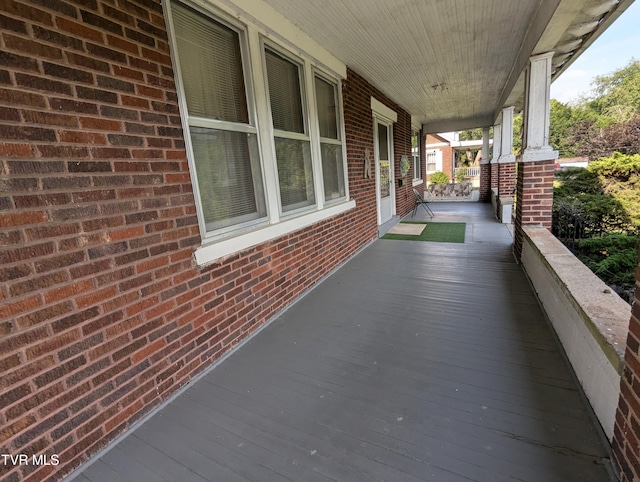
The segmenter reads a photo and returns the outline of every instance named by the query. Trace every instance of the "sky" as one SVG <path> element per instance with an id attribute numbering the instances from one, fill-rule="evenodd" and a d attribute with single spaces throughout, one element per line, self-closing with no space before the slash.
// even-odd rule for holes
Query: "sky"
<path id="1" fill-rule="evenodd" d="M 636 0 L 568 69 L 551 85 L 551 97 L 565 103 L 578 99 L 581 95 L 590 91 L 590 85 L 595 76 L 608 74 L 627 65 L 631 59 L 640 60 L 640 0 Z"/>

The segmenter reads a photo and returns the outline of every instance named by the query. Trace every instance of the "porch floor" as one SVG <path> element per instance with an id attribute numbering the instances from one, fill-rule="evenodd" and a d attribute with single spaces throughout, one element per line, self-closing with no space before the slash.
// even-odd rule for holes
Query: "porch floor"
<path id="1" fill-rule="evenodd" d="M 609 481 L 605 460 L 609 455 L 521 268 L 513 260 L 509 230 L 494 220 L 490 206 L 477 203 L 432 204 L 436 221 L 468 222 L 466 244 L 377 240 L 170 403 L 76 475 L 76 482 L 128 481 L 373 481 Z"/>

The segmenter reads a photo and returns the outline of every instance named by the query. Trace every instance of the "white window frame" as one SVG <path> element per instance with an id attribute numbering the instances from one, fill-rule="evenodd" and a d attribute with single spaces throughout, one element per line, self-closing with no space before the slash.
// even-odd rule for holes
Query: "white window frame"
<path id="1" fill-rule="evenodd" d="M 249 124 L 243 124 L 188 115 L 186 100 L 176 45 L 177 44 L 173 22 L 167 20 L 167 28 L 169 36 L 177 91 L 182 123 L 187 128 L 198 127 L 235 132 L 243 132 L 257 135 L 259 155 L 262 159 L 262 148 L 258 134 L 257 123 L 256 103 L 253 95 L 252 78 L 247 74 L 250 70 L 248 45 L 246 28 L 241 24 L 223 15 L 216 15 L 212 12 L 192 2 L 180 2 L 189 7 L 236 32 L 239 36 L 239 40 Z M 268 204 L 266 216 L 215 230 L 213 235 L 208 232 L 204 218 L 199 186 L 197 181 L 196 164 L 193 154 L 193 148 L 190 134 L 186 132 L 184 138 L 190 172 L 192 179 L 192 185 L 198 216 L 199 226 L 203 239 L 225 236 L 229 233 L 251 229 L 267 224 L 269 219 Z M 164 0 L 165 17 L 171 18 L 171 0 Z M 263 188 L 266 196 L 266 189 L 264 177 L 265 171 L 264 166 L 261 162 Z"/>
<path id="2" fill-rule="evenodd" d="M 412 133 L 411 138 L 415 135 L 418 137 L 418 144 L 415 148 L 412 146 L 412 165 L 413 187 L 423 182 L 422 176 L 420 151 L 422 147 L 422 141 L 420 137 L 420 129 L 415 126 L 412 126 Z"/>
<path id="3" fill-rule="evenodd" d="M 311 158 L 312 158 L 312 172 L 314 184 L 314 191 L 315 203 L 311 204 L 306 204 L 300 207 L 284 212 L 281 202 L 280 184 L 279 179 L 275 187 L 277 194 L 280 218 L 285 218 L 295 216 L 318 208 L 318 204 L 317 179 L 316 158 L 313 151 L 312 144 L 310 121 L 308 84 L 307 80 L 308 76 L 306 71 L 304 59 L 297 57 L 277 44 L 263 37 L 261 40 L 261 58 L 263 67 L 264 87 L 266 91 L 268 100 L 267 105 L 272 131 L 272 137 L 270 141 L 272 149 L 272 155 L 275 162 L 276 170 L 276 177 L 278 176 L 275 146 L 275 137 L 281 138 L 309 142 Z M 269 50 L 298 66 L 300 94 L 304 129 L 304 133 L 299 133 L 276 129 L 273 125 L 273 119 L 272 115 L 268 80 L 266 72 L 266 51 Z"/>
<path id="4" fill-rule="evenodd" d="M 342 95 L 342 83 L 317 67 L 312 67 L 310 81 L 312 85 L 311 94 L 311 104 L 314 115 L 310 117 L 312 121 L 310 127 L 312 134 L 318 138 L 318 142 L 312 144 L 312 155 L 313 153 L 313 147 L 317 148 L 316 157 L 320 160 L 319 165 L 320 171 L 317 178 L 320 184 L 319 191 L 319 202 L 322 206 L 327 205 L 332 205 L 343 202 L 344 198 L 331 199 L 327 201 L 325 197 L 324 177 L 322 172 L 321 143 L 328 143 L 336 145 L 341 145 L 343 164 L 343 176 L 345 184 L 345 194 L 348 199 L 348 186 L 349 182 L 348 178 L 345 125 L 344 124 L 344 113 Z M 315 82 L 316 76 L 326 82 L 331 84 L 336 88 L 337 104 L 340 113 L 337 127 L 339 139 L 321 137 L 318 121 Z"/>
<path id="5" fill-rule="evenodd" d="M 428 175 L 438 171 L 438 152 L 442 152 L 437 149 L 427 149 L 425 153 L 425 162 L 426 174 Z M 435 164 L 435 169 L 431 170 L 429 168 L 429 156 L 433 154 L 434 160 L 434 162 L 430 164 Z"/>
<path id="6" fill-rule="evenodd" d="M 189 133 L 185 132 L 185 142 L 202 240 L 202 246 L 195 251 L 196 263 L 204 265 L 236 252 L 306 227 L 356 208 L 355 200 L 350 199 L 342 91 L 340 79 L 346 77 L 346 67 L 332 59 L 318 47 L 316 55 L 331 61 L 332 68 L 324 68 L 317 58 L 305 52 L 292 52 L 286 39 L 292 35 L 285 27 L 282 40 L 271 31 L 255 24 L 242 15 L 235 15 L 228 7 L 216 0 L 206 4 L 197 0 L 178 0 L 182 3 L 237 31 L 240 37 L 242 63 L 250 125 L 246 125 L 246 131 L 257 135 L 259 155 L 265 194 L 267 217 L 209 232 L 204 224 L 200 195 L 195 177 L 195 164 Z M 274 130 L 272 123 L 264 53 L 266 47 L 299 64 L 303 112 L 307 133 L 304 137 L 310 142 L 316 204 L 283 213 L 281 209 L 274 136 L 285 137 L 300 136 L 293 133 Z M 315 75 L 319 75 L 325 80 L 337 86 L 340 112 L 339 131 L 341 136 L 345 187 L 345 196 L 325 204 L 320 147 L 320 140 L 314 82 Z M 188 116 L 172 20 L 170 0 L 163 0 L 163 4 L 173 64 L 182 121 L 185 131 L 192 126 L 231 130 L 225 122 Z M 304 45 L 314 46 L 308 39 L 302 39 Z M 233 124 L 234 130 L 238 131 L 238 124 Z M 260 5 L 255 5 L 256 9 L 265 9 Z"/>

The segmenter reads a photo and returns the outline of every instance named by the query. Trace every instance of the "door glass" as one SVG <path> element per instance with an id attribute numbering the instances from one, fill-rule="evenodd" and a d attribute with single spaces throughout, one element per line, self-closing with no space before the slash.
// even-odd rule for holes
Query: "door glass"
<path id="1" fill-rule="evenodd" d="M 382 124 L 378 124 L 378 136 L 379 158 L 379 171 L 380 175 L 379 179 L 380 187 L 380 195 L 382 198 L 390 196 L 390 171 L 389 150 L 388 131 L 388 127 Z"/>

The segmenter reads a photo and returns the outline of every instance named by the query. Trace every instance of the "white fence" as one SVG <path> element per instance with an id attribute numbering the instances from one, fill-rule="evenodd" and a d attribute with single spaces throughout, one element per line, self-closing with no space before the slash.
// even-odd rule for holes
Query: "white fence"
<path id="1" fill-rule="evenodd" d="M 454 178 L 458 173 L 459 172 L 463 172 L 464 176 L 468 178 L 471 177 L 479 177 L 480 175 L 480 168 L 481 167 L 478 166 L 474 167 L 454 168 Z"/>

